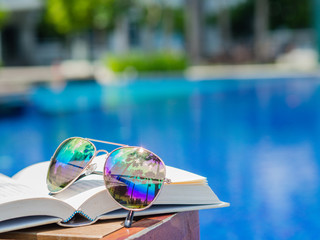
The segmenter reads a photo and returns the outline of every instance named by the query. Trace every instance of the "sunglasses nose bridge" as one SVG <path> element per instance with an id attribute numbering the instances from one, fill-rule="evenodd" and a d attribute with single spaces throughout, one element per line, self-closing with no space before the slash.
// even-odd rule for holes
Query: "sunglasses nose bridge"
<path id="1" fill-rule="evenodd" d="M 109 154 L 109 152 L 105 150 L 101 149 L 102 150 L 98 150 L 95 155 L 95 156 L 99 155 L 97 154 L 101 152 L 108 154 Z"/>

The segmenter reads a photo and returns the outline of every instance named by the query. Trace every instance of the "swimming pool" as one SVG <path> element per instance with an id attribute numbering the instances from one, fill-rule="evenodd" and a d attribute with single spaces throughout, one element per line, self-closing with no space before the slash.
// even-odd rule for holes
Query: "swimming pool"
<path id="1" fill-rule="evenodd" d="M 209 184 L 222 201 L 231 202 L 229 208 L 200 211 L 201 239 L 316 239 L 320 228 L 319 208 L 320 190 L 319 184 L 320 154 L 320 79 L 310 77 L 306 78 L 257 80 L 220 80 L 189 82 L 182 79 L 159 80 L 155 81 L 145 79 L 112 87 L 102 87 L 93 82 L 75 83 L 67 85 L 64 89 L 51 89 L 44 87 L 39 87 L 30 94 L 30 102 L 19 114 L 0 118 L 0 173 L 11 175 L 31 164 L 49 159 L 61 141 L 71 136 L 81 136 L 143 146 L 158 154 L 168 165 L 194 172 L 207 177 Z"/>

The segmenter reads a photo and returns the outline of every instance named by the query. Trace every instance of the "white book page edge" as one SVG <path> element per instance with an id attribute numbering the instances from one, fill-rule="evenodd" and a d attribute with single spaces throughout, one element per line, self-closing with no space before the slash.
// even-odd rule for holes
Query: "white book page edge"
<path id="1" fill-rule="evenodd" d="M 200 210 L 208 209 L 221 208 L 230 206 L 230 204 L 225 202 L 221 202 L 217 204 L 197 205 L 166 205 L 162 206 L 156 205 L 149 208 L 143 211 L 139 212 L 135 212 L 135 216 L 144 216 L 157 214 L 170 213 L 187 211 Z M 127 216 L 128 211 L 122 209 L 116 211 L 104 214 L 99 217 L 99 220 L 105 220 L 109 219 L 122 218 Z"/>
<path id="2" fill-rule="evenodd" d="M 57 223 L 62 219 L 48 216 L 31 216 L 29 217 L 25 217 L 13 219 L 1 222 L 0 223 L 0 233 L 27 228 L 33 227 L 40 226 L 53 223 Z"/>

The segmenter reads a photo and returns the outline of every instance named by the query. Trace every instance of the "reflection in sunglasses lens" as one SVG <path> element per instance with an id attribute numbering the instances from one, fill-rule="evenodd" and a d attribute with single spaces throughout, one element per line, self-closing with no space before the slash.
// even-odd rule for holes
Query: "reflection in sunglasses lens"
<path id="1" fill-rule="evenodd" d="M 48 170 L 47 181 L 47 185 L 50 192 L 57 192 L 61 190 L 69 184 L 78 177 L 93 156 L 95 151 L 95 148 L 93 144 L 86 140 L 81 138 L 70 138 L 62 143 L 56 151 L 53 157 Z"/>
<path id="2" fill-rule="evenodd" d="M 109 192 L 117 202 L 125 208 L 131 210 L 137 209 L 141 210 L 148 207 L 153 200 L 157 197 L 163 183 L 165 176 L 165 166 L 158 156 L 145 149 L 137 147 L 124 147 L 111 152 L 106 161 L 104 169 L 104 178 L 106 186 Z"/>

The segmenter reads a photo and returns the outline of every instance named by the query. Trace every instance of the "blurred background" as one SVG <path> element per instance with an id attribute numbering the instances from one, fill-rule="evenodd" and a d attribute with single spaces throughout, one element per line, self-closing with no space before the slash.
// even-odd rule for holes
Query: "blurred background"
<path id="1" fill-rule="evenodd" d="M 320 160 L 320 72 L 319 70 L 320 0 L 117 0 L 0 0 L 0 172 L 10 176 L 29 165 L 49 160 L 61 141 L 69 137 L 78 136 L 143 146 L 159 155 L 167 165 L 187 170 L 207 177 L 209 184 L 220 199 L 231 203 L 229 208 L 200 211 L 200 223 L 201 239 L 317 239 L 320 227 L 319 208 L 320 190 L 319 182 Z"/>

